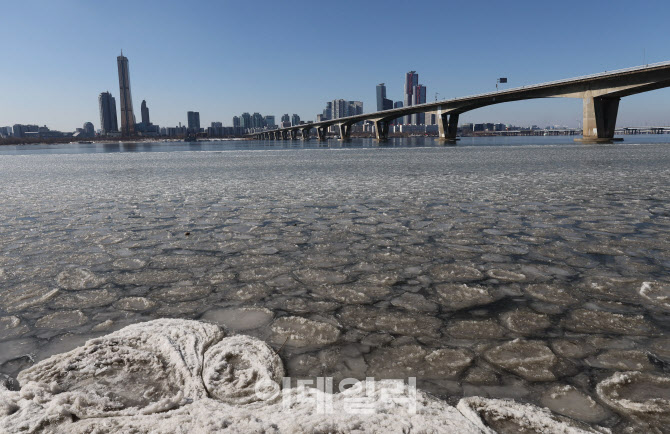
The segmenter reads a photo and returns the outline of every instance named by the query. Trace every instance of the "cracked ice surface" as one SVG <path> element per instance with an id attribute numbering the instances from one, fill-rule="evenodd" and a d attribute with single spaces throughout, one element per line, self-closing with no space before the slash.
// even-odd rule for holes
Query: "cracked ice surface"
<path id="1" fill-rule="evenodd" d="M 596 387 L 621 371 L 640 371 L 649 377 L 627 376 L 644 386 L 668 377 L 670 362 L 668 291 L 670 280 L 670 150 L 667 145 L 618 145 L 417 149 L 365 149 L 280 151 L 0 156 L 0 180 L 5 186 L 0 203 L 0 373 L 13 377 L 40 360 L 131 324 L 162 317 L 200 319 L 259 338 L 279 351 L 288 375 L 348 377 L 417 375 L 420 387 L 448 400 L 474 395 L 489 399 L 512 398 L 553 410 L 578 421 L 622 431 L 643 425 L 659 430 L 664 411 L 649 418 Z M 624 390 L 637 397 L 634 384 Z"/>

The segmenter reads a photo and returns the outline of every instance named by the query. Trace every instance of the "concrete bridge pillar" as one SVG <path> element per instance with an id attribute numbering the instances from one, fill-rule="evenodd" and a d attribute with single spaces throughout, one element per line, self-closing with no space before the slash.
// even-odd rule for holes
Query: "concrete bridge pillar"
<path id="1" fill-rule="evenodd" d="M 340 138 L 340 140 L 348 140 L 350 139 L 351 129 L 351 125 L 349 124 L 341 123 L 337 126 L 339 126 Z"/>
<path id="2" fill-rule="evenodd" d="M 281 139 L 281 132 L 279 131 L 275 131 L 274 135 L 274 139 L 277 140 Z"/>
<path id="3" fill-rule="evenodd" d="M 376 138 L 380 141 L 384 141 L 388 140 L 389 122 L 385 120 L 374 120 Z"/>
<path id="4" fill-rule="evenodd" d="M 317 135 L 319 140 L 322 141 L 326 140 L 327 128 L 329 127 L 321 126 L 316 128 L 317 130 Z"/>
<path id="5" fill-rule="evenodd" d="M 450 113 L 438 113 L 438 122 L 439 138 L 446 140 L 456 140 L 459 117 L 459 113 Z"/>
<path id="6" fill-rule="evenodd" d="M 288 132 L 285 130 L 284 130 L 280 132 L 280 139 L 282 140 L 286 140 L 288 137 Z"/>
<path id="7" fill-rule="evenodd" d="M 302 139 L 305 140 L 309 140 L 310 136 L 310 134 L 311 128 L 303 128 L 302 131 Z"/>
<path id="8" fill-rule="evenodd" d="M 297 138 L 297 136 L 298 130 L 294 130 L 296 129 L 292 130 L 291 129 L 290 134 L 291 140 L 296 140 Z"/>
<path id="9" fill-rule="evenodd" d="M 594 97 L 587 95 L 583 99 L 583 141 L 608 141 L 614 139 L 615 128 L 620 98 Z"/>

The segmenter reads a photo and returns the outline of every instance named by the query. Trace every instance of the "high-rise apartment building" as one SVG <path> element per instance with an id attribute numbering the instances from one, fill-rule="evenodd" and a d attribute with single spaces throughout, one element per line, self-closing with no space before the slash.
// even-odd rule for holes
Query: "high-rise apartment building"
<path id="1" fill-rule="evenodd" d="M 236 116 L 234 116 L 232 122 L 233 120 L 233 127 L 235 128 L 240 127 L 240 117 Z"/>
<path id="2" fill-rule="evenodd" d="M 99 100 L 100 122 L 101 132 L 103 135 L 115 132 L 118 132 L 118 128 L 116 106 L 115 98 L 108 92 L 104 92 L 99 95 Z"/>
<path id="3" fill-rule="evenodd" d="M 122 135 L 127 136 L 135 135 L 135 119 L 133 109 L 130 84 L 128 64 L 128 60 L 122 53 L 117 58 L 118 74 L 119 78 L 120 96 L 121 129 Z"/>
<path id="4" fill-rule="evenodd" d="M 200 121 L 199 112 L 189 111 L 188 113 L 187 111 L 188 130 L 195 132 L 199 132 L 200 130 Z"/>
<path id="5" fill-rule="evenodd" d="M 291 118 L 291 125 L 293 126 L 300 125 L 300 119 L 299 115 L 295 114 L 293 114 Z"/>
<path id="6" fill-rule="evenodd" d="M 285 122 L 290 122 L 290 118 L 289 114 L 286 114 L 282 115 L 281 119 L 282 123 Z"/>
<path id="7" fill-rule="evenodd" d="M 141 104 L 141 116 L 142 122 L 145 126 L 149 126 L 151 124 L 150 121 L 149 110 L 148 108 L 145 100 L 143 100 Z"/>
<path id="8" fill-rule="evenodd" d="M 333 119 L 333 103 L 331 102 L 326 102 L 326 107 L 323 111 L 322 115 L 322 119 L 325 120 Z"/>
<path id="9" fill-rule="evenodd" d="M 240 117 L 240 127 L 244 130 L 252 128 L 251 121 L 251 116 L 248 112 L 244 112 Z"/>
<path id="10" fill-rule="evenodd" d="M 251 121 L 252 127 L 252 128 L 257 129 L 263 128 L 265 126 L 265 122 L 264 118 L 260 113 L 256 112 L 252 115 Z"/>
<path id="11" fill-rule="evenodd" d="M 266 127 L 270 127 L 271 128 L 276 126 L 275 120 L 275 116 L 273 115 L 268 115 L 264 117 L 264 122 Z"/>
<path id="12" fill-rule="evenodd" d="M 382 83 L 376 86 L 376 93 L 377 111 L 389 110 L 393 108 L 393 101 L 386 98 L 386 87 L 384 83 Z"/>
<path id="13" fill-rule="evenodd" d="M 426 88 L 423 84 L 419 84 L 414 86 L 412 92 L 412 105 L 417 105 L 426 103 Z M 412 115 L 412 125 L 425 125 L 425 113 L 416 113 Z"/>
<path id="14" fill-rule="evenodd" d="M 415 70 L 410 72 L 406 73 L 404 90 L 404 107 L 408 107 L 413 105 L 413 91 L 414 87 L 418 85 L 418 75 Z M 411 115 L 406 115 L 404 121 L 405 124 L 411 124 Z"/>

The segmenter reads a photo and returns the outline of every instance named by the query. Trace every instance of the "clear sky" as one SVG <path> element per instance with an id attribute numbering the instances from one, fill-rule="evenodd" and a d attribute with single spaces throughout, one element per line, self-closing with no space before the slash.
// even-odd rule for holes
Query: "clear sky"
<path id="1" fill-rule="evenodd" d="M 116 58 L 122 48 L 129 61 L 133 101 L 138 121 L 140 102 L 146 98 L 153 122 L 167 127 L 186 122 L 186 111 L 199 111 L 203 127 L 216 120 L 231 126 L 233 116 L 246 111 L 277 115 L 298 113 L 303 120 L 313 120 L 329 99 L 363 100 L 365 112 L 375 111 L 375 85 L 385 81 L 389 99 L 402 100 L 404 73 L 416 70 L 431 102 L 437 91 L 441 99 L 495 90 L 496 77 L 507 77 L 513 87 L 662 61 L 670 60 L 669 30 L 670 3 L 666 0 L 592 0 L 425 1 L 366 0 L 315 1 L 277 0 L 181 0 L 23 0 L 3 2 L 0 23 L 0 126 L 31 122 L 70 132 L 89 120 L 99 129 L 98 93 L 109 90 L 120 104 Z M 521 125 L 577 125 L 581 122 L 582 100 L 549 99 L 502 104 L 461 114 L 461 122 L 500 122 Z M 670 90 L 664 89 L 622 99 L 617 125 L 670 124 Z"/>

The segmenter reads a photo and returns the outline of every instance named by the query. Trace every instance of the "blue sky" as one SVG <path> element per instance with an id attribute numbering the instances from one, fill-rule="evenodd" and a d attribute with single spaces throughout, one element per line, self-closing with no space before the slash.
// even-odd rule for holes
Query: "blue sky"
<path id="1" fill-rule="evenodd" d="M 494 90 L 497 77 L 506 76 L 513 87 L 666 60 L 670 60 L 669 30 L 670 3 L 666 1 L 529 1 L 368 0 L 348 1 L 229 1 L 24 0 L 3 2 L 0 23 L 1 58 L 0 77 L 0 126 L 29 122 L 69 131 L 90 120 L 99 128 L 97 94 L 109 90 L 119 100 L 116 58 L 121 48 L 129 59 L 134 107 L 138 113 L 141 101 L 146 98 L 153 122 L 167 127 L 186 122 L 187 110 L 199 111 L 204 126 L 215 120 L 230 126 L 232 117 L 245 111 L 276 115 L 298 113 L 304 120 L 313 120 L 329 99 L 363 100 L 366 113 L 375 110 L 375 84 L 386 82 L 390 99 L 401 100 L 405 71 L 416 70 L 428 91 L 428 100 L 461 96 Z M 461 115 L 461 122 L 496 122 L 539 125 L 564 124 L 576 127 L 581 120 L 582 100 L 548 99 L 505 104 L 477 110 Z M 670 90 L 665 89 L 622 99 L 617 125 L 670 124 Z"/>

